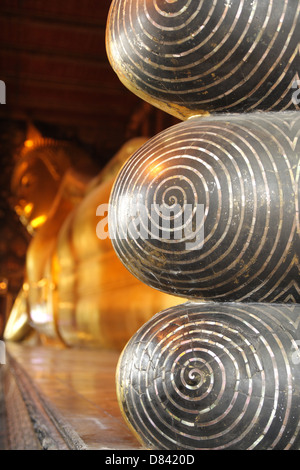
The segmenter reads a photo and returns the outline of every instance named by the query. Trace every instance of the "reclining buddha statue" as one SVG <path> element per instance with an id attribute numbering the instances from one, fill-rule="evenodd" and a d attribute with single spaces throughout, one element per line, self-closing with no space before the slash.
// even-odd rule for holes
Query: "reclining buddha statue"
<path id="1" fill-rule="evenodd" d="M 12 179 L 12 190 L 15 200 L 15 208 L 22 222 L 32 236 L 27 252 L 26 265 L 26 275 L 23 286 L 15 302 L 4 333 L 5 340 L 21 341 L 33 330 L 44 343 L 91 347 L 122 348 L 133 333 L 148 319 L 163 307 L 177 304 L 178 300 L 171 296 L 154 291 L 131 275 L 119 260 L 112 247 L 110 237 L 97 234 L 97 224 L 106 222 L 103 210 L 97 217 L 97 208 L 107 205 L 111 188 L 117 172 L 126 160 L 146 139 L 136 138 L 128 141 L 104 168 L 97 174 L 94 164 L 85 152 L 70 144 L 37 137 L 33 140 L 27 139 L 21 157 L 15 167 Z"/>

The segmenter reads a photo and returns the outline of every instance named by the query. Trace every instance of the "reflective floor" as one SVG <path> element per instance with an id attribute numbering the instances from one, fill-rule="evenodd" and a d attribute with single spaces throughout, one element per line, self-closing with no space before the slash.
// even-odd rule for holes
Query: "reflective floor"
<path id="1" fill-rule="evenodd" d="M 9 354 L 25 371 L 41 394 L 60 415 L 67 424 L 73 428 L 88 449 L 139 449 L 140 446 L 127 427 L 120 412 L 115 391 L 115 370 L 120 353 L 101 351 L 79 350 L 41 347 L 23 346 L 15 344 L 8 344 L 7 349 Z M 1 427 L 0 429 L 0 449 L 1 447 Z"/>

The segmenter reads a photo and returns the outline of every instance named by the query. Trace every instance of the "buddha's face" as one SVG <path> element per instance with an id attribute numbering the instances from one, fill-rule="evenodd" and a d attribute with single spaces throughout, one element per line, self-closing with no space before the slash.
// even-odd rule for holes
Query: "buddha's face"
<path id="1" fill-rule="evenodd" d="M 14 198 L 14 207 L 21 220 L 31 234 L 46 221 L 59 187 L 60 178 L 56 178 L 51 174 L 46 165 L 40 158 L 32 157 L 31 159 L 27 159 L 20 163 L 15 170 L 12 180 L 12 190 Z"/>

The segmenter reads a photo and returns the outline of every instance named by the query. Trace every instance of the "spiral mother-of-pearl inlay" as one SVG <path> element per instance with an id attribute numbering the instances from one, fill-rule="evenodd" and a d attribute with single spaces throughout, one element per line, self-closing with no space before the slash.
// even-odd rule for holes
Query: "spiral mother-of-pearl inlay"
<path id="1" fill-rule="evenodd" d="M 151 139 L 134 154 L 123 167 L 117 178 L 111 196 L 111 211 L 109 215 L 109 225 L 114 247 L 121 260 L 134 275 L 147 284 L 159 290 L 186 298 L 222 301 L 300 302 L 299 269 L 299 177 L 300 173 L 299 152 L 300 114 L 296 112 L 278 113 L 254 113 L 191 119 L 170 128 Z M 174 213 L 164 214 L 161 207 L 174 208 Z M 202 217 L 197 219 L 196 207 L 203 207 Z M 183 216 L 185 207 L 189 207 L 188 216 Z M 168 231 L 163 232 L 166 222 L 169 222 Z M 144 208 L 142 218 L 138 208 Z"/>
<path id="2" fill-rule="evenodd" d="M 220 303 L 187 303 L 161 312 L 148 321 L 131 339 L 121 355 L 117 373 L 117 386 L 119 402 L 126 420 L 145 447 L 152 449 L 182 449 L 277 450 L 298 449 L 300 444 L 300 406 L 299 305 Z"/>
<path id="3" fill-rule="evenodd" d="M 192 115 L 210 112 L 234 112 L 264 110 L 292 110 L 299 109 L 299 101 L 293 99 L 299 71 L 299 20 L 300 4 L 298 0 L 178 0 L 174 1 L 160 0 L 113 0 L 107 26 L 107 50 L 111 65 L 125 86 L 143 99 L 182 119 Z"/>

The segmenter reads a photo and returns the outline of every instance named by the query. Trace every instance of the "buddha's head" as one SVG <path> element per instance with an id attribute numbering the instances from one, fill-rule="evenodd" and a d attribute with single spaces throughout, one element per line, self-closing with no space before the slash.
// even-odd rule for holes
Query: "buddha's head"
<path id="1" fill-rule="evenodd" d="M 33 234 L 37 228 L 45 223 L 66 172 L 71 169 L 76 170 L 80 172 L 86 170 L 86 173 L 91 173 L 91 162 L 86 153 L 68 143 L 54 141 L 47 139 L 41 139 L 36 142 L 30 141 L 26 141 L 21 156 L 14 169 L 11 184 L 15 210 L 19 216 L 21 221 L 26 227 L 29 232 Z"/>

